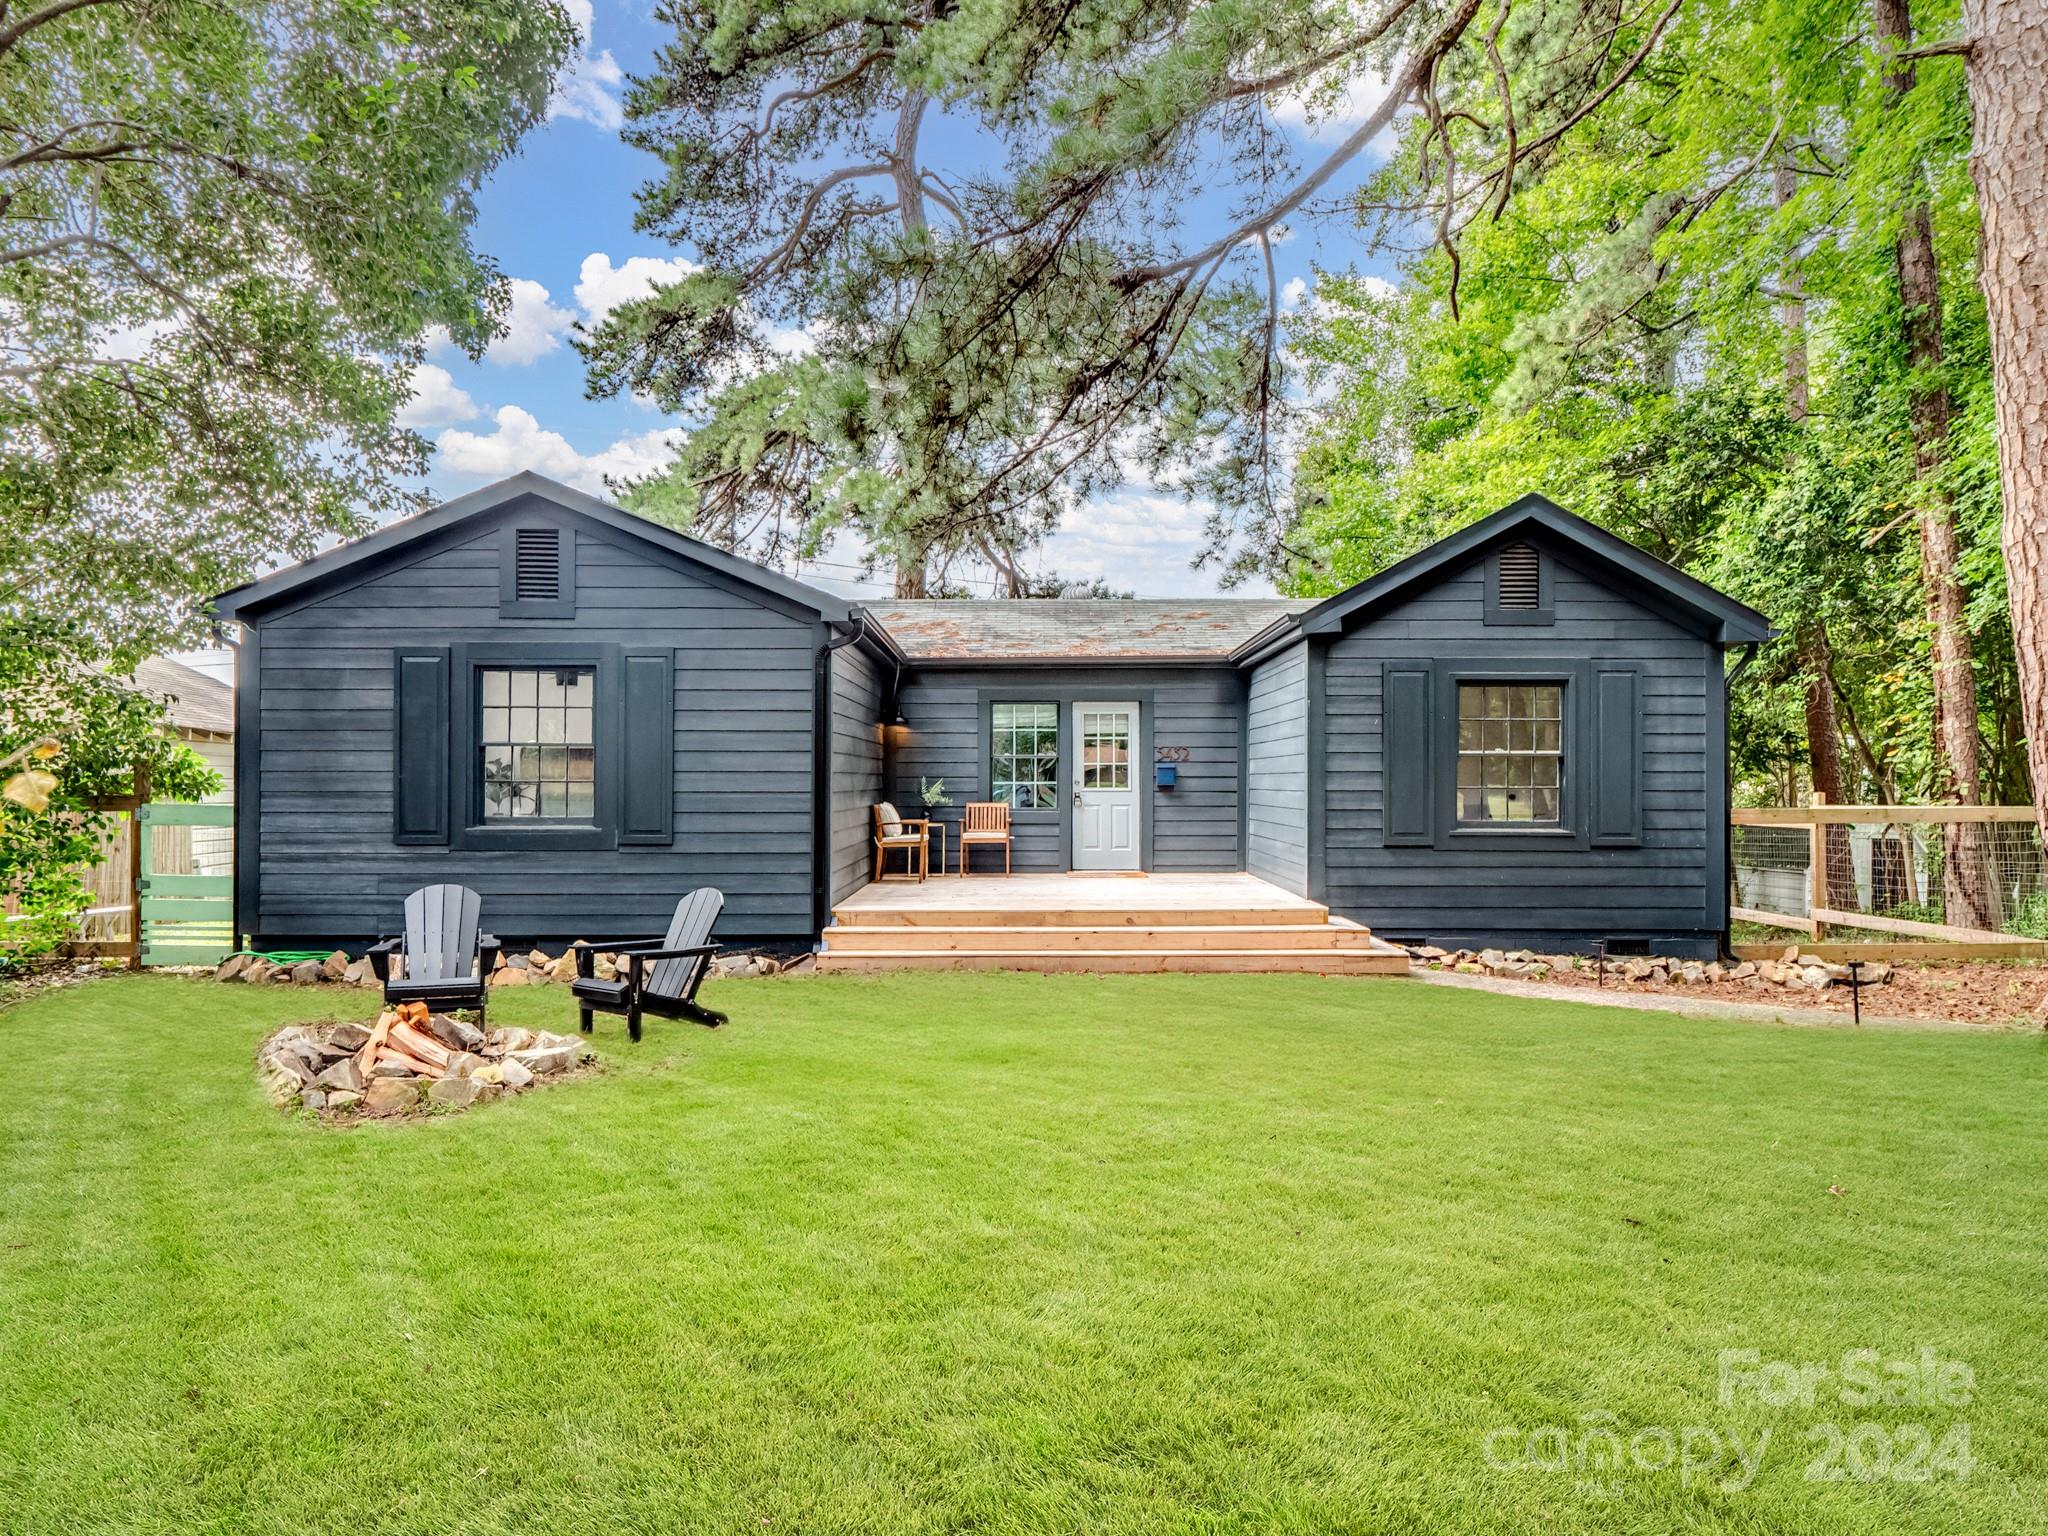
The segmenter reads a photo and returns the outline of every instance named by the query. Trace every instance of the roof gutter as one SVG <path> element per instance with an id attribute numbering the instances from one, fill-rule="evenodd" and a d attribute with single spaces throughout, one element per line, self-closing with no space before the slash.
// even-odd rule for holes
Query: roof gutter
<path id="1" fill-rule="evenodd" d="M 1235 654 L 1219 651 L 1210 653 L 1134 654 L 1079 653 L 1060 655 L 918 655 L 907 660 L 908 668 L 1040 670 L 1114 666 L 1148 669 L 1227 667 Z"/>
<path id="2" fill-rule="evenodd" d="M 1239 668 L 1253 666 L 1302 637 L 1305 631 L 1302 614 L 1284 614 L 1263 629 L 1254 634 L 1229 655 L 1229 660 Z"/>
<path id="3" fill-rule="evenodd" d="M 824 625 L 826 637 L 814 655 L 813 743 L 812 928 L 815 944 L 821 934 L 830 908 L 830 863 L 832 727 L 831 674 L 833 653 L 866 640 L 887 640 L 886 633 L 872 625 L 866 609 L 854 606 L 850 622 L 844 626 L 828 622 Z M 835 628 L 844 628 L 845 632 L 834 634 Z M 892 642 L 885 649 L 894 650 Z"/>
<path id="4" fill-rule="evenodd" d="M 1733 858 L 1732 839 L 1733 783 L 1732 760 L 1732 734 L 1727 730 L 1726 717 L 1729 698 L 1745 674 L 1755 661 L 1762 641 L 1741 642 L 1742 655 L 1724 679 L 1723 719 L 1723 801 L 1720 836 L 1725 854 L 1723 876 L 1732 887 Z M 1724 907 L 1724 922 L 1720 940 L 1724 957 L 1733 957 L 1732 913 Z"/>

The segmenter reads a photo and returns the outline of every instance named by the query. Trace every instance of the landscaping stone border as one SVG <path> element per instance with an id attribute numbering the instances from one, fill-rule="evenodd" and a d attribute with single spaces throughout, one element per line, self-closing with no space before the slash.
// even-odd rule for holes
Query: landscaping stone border
<path id="1" fill-rule="evenodd" d="M 256 985 L 343 985 L 374 988 L 379 985 L 367 957 L 352 958 L 339 948 L 323 959 L 279 965 L 259 955 L 239 953 L 230 956 L 211 972 L 217 982 Z M 488 982 L 492 986 L 567 984 L 576 976 L 576 959 L 569 950 L 555 956 L 537 948 L 523 952 L 501 952 Z M 720 980 L 806 974 L 815 968 L 815 956 L 809 953 L 793 956 L 737 952 L 713 957 L 711 977 Z M 619 956 L 600 952 L 593 960 L 594 975 L 607 981 L 617 976 Z"/>
<path id="2" fill-rule="evenodd" d="M 463 1016 L 434 1014 L 427 1019 L 426 1030 L 452 1056 L 445 1075 L 431 1078 L 404 1070 L 385 1059 L 365 1068 L 375 1030 L 361 1021 L 326 1021 L 286 1026 L 265 1040 L 256 1053 L 259 1075 L 268 1097 L 283 1110 L 310 1110 L 325 1120 L 402 1117 L 465 1109 L 570 1076 L 595 1061 L 595 1055 L 580 1037 L 522 1028 L 483 1029 Z"/>

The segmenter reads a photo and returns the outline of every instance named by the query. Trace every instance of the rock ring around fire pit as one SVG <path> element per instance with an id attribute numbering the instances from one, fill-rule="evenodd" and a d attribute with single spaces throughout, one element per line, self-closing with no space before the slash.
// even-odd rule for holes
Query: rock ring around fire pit
<path id="1" fill-rule="evenodd" d="M 324 1119 L 385 1118 L 465 1109 L 560 1078 L 594 1059 L 580 1038 L 521 1028 L 486 1030 L 459 1016 L 430 1013 L 423 1003 L 409 1003 L 383 1012 L 371 1026 L 355 1021 L 330 1021 L 288 1026 L 266 1040 L 256 1056 L 264 1089 L 280 1108 L 313 1110 Z"/>

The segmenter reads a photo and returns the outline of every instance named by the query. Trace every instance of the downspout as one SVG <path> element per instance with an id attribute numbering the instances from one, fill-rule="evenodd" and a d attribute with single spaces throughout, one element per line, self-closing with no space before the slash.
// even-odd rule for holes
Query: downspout
<path id="1" fill-rule="evenodd" d="M 1723 875 L 1728 897 L 1720 943 L 1723 956 L 1732 959 L 1733 856 L 1732 837 L 1733 785 L 1732 760 L 1732 732 L 1728 731 L 1726 718 L 1734 689 L 1756 659 L 1760 642 L 1750 641 L 1742 645 L 1742 654 L 1734 667 L 1724 678 L 1723 715 L 1724 758 L 1723 773 L 1723 811 L 1720 836 L 1725 853 Z"/>
<path id="2" fill-rule="evenodd" d="M 826 641 L 820 645 L 814 657 L 813 754 L 813 836 L 812 927 L 814 951 L 822 942 L 822 934 L 830 907 L 831 825 L 831 656 L 836 651 L 859 642 L 865 636 L 869 622 L 866 609 L 856 609 L 857 619 L 850 632 L 833 637 L 828 624 Z"/>

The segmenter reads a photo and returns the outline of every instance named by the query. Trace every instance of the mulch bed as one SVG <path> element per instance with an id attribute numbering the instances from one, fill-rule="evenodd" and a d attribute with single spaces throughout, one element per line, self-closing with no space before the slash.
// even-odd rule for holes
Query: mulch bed
<path id="1" fill-rule="evenodd" d="M 1983 961 L 1934 964 L 1896 963 L 1884 985 L 1863 987 L 1862 1010 L 1871 1016 L 2042 1027 L 2040 1007 L 2048 992 L 2048 967 L 2037 963 Z M 1700 999 L 1852 1014 L 1852 1000 L 1846 985 L 1818 991 L 1780 987 L 1759 980 L 1704 982 L 1654 991 L 1637 984 L 1624 986 L 1610 968 L 1605 989 L 1610 993 L 1650 997 Z M 1592 973 L 1557 970 L 1544 977 L 1544 985 L 1590 990 L 1597 984 Z"/>

